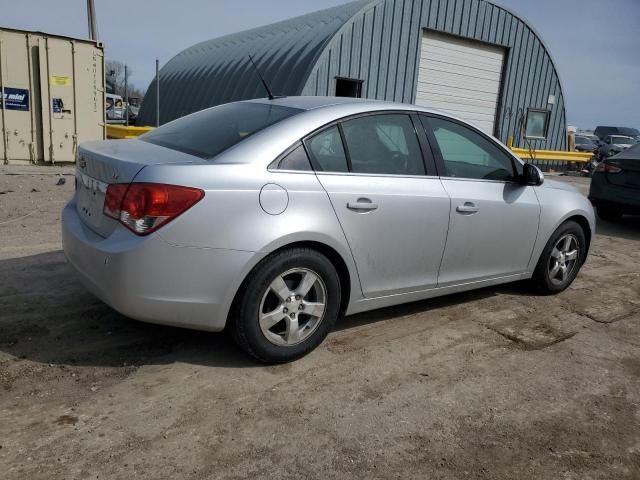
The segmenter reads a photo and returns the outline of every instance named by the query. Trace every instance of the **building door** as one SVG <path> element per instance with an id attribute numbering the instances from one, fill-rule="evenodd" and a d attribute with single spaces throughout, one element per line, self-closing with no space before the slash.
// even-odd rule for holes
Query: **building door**
<path id="1" fill-rule="evenodd" d="M 428 31 L 423 34 L 416 98 L 417 105 L 438 109 L 474 124 L 487 133 L 494 134 L 495 130 L 499 98 L 501 92 L 502 74 L 505 55 L 505 48 Z"/>

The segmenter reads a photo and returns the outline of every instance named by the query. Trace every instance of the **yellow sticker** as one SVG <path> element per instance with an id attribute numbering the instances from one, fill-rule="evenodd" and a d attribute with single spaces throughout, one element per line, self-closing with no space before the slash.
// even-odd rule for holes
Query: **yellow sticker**
<path id="1" fill-rule="evenodd" d="M 52 86 L 71 86 L 72 81 L 71 77 L 67 76 L 59 76 L 53 75 L 51 76 L 50 77 L 50 82 Z"/>

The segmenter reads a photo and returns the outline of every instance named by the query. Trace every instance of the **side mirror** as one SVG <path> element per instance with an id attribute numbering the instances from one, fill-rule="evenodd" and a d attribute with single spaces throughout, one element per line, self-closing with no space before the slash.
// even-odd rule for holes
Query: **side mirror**
<path id="1" fill-rule="evenodd" d="M 541 186 L 544 182 L 544 175 L 540 169 L 534 165 L 529 163 L 526 163 L 523 168 L 522 183 L 529 186 Z"/>

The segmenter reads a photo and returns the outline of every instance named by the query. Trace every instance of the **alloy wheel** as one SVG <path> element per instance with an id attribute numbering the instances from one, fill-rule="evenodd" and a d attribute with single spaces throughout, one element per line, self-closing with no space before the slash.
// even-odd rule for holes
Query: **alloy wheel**
<path id="1" fill-rule="evenodd" d="M 564 284 L 574 271 L 578 265 L 579 253 L 579 243 L 577 238 L 572 234 L 566 234 L 559 239 L 551 252 L 548 269 L 549 277 L 551 281 L 554 285 L 560 285 Z"/>
<path id="2" fill-rule="evenodd" d="M 267 340 L 278 346 L 292 346 L 300 344 L 310 337 L 317 329 L 325 316 L 327 297 L 327 289 L 323 280 L 318 274 L 309 269 L 297 268 L 288 271 L 276 277 L 269 286 L 262 299 L 259 311 L 259 323 L 261 331 Z"/>

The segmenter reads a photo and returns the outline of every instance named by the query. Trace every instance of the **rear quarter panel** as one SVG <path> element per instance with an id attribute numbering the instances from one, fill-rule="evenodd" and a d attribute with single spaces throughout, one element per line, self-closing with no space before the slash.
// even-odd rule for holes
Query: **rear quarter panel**
<path id="1" fill-rule="evenodd" d="M 201 188 L 206 191 L 205 198 L 194 207 L 159 231 L 158 235 L 172 245 L 189 248 L 234 250 L 252 253 L 251 259 L 234 278 L 230 278 L 226 304 L 227 312 L 230 307 L 236 292 L 250 271 L 270 253 L 293 243 L 302 242 L 318 242 L 333 248 L 343 259 L 350 273 L 352 301 L 361 297 L 362 293 L 355 264 L 346 240 L 327 195 L 313 172 L 292 173 L 272 172 L 258 164 L 238 164 L 224 165 L 212 164 L 203 166 L 187 165 L 162 165 L 146 167 L 136 178 L 136 182 L 155 182 L 176 184 Z M 287 204 L 283 213 L 275 215 L 266 212 L 260 204 L 260 193 L 265 185 L 276 185 L 286 190 Z"/>

